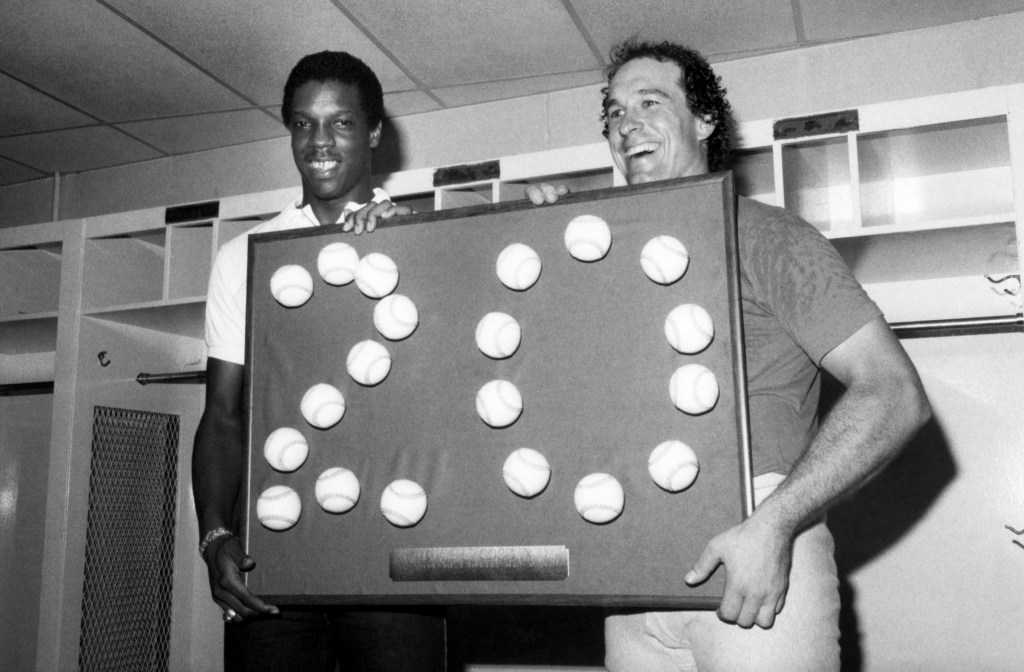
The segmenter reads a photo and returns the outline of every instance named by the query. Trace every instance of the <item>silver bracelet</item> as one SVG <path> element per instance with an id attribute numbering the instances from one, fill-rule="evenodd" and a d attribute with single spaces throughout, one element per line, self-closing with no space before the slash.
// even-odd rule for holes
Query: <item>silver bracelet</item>
<path id="1" fill-rule="evenodd" d="M 234 536 L 233 532 L 227 528 L 223 527 L 218 527 L 207 532 L 199 546 L 199 554 L 205 561 L 205 553 L 208 546 L 211 543 L 215 540 L 227 536 Z"/>

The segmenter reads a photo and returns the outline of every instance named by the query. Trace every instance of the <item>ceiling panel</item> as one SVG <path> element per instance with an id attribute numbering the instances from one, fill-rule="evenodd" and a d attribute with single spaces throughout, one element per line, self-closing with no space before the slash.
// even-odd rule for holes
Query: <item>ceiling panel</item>
<path id="1" fill-rule="evenodd" d="M 222 81 L 258 105 L 280 104 L 283 86 L 291 69 L 303 55 L 325 49 L 349 51 L 364 60 L 377 74 L 386 90 L 412 89 L 412 83 L 398 67 L 329 0 L 289 0 L 285 3 L 258 0 L 103 0 L 116 8 Z"/>
<path id="2" fill-rule="evenodd" d="M 827 41 L 916 29 L 969 20 L 1024 10 L 1024 0 L 902 0 L 898 3 L 891 0 L 860 0 L 854 3 L 847 0 L 800 0 L 804 28 L 807 39 L 814 41 Z"/>
<path id="3" fill-rule="evenodd" d="M 716 2 L 700 0 L 612 0 L 597 2 L 586 0 L 570 0 L 585 27 L 605 58 L 613 45 L 636 34 L 648 40 L 670 40 L 680 42 L 700 51 L 710 58 L 716 55 L 744 53 L 769 49 L 791 48 L 798 41 L 791 0 L 723 0 Z"/>
<path id="4" fill-rule="evenodd" d="M 598 83 L 604 80 L 600 69 L 585 72 L 554 75 L 496 82 L 487 82 L 469 85 L 436 89 L 435 94 L 448 106 L 457 106 L 474 104 L 579 87 Z"/>
<path id="5" fill-rule="evenodd" d="M 4 101 L 0 108 L 0 125 L 3 135 L 10 135 L 75 126 L 93 124 L 95 120 L 18 81 L 0 74 L 0 101 Z"/>
<path id="6" fill-rule="evenodd" d="M 463 0 L 429 0 L 382 3 L 377 0 L 349 0 L 344 3 L 363 26 L 384 43 L 399 62 L 426 86 L 446 86 L 594 69 L 601 66 L 576 27 L 571 16 L 560 3 L 549 0 L 533 0 L 470 2 Z"/>
<path id="7" fill-rule="evenodd" d="M 123 131 L 165 152 L 173 154 L 185 153 L 258 141 L 289 135 L 279 120 L 257 109 L 192 116 L 135 122 L 116 125 Z"/>
<path id="8" fill-rule="evenodd" d="M 0 185 L 5 184 L 12 184 L 37 179 L 46 176 L 43 173 L 0 157 Z"/>
<path id="9" fill-rule="evenodd" d="M 109 121 L 118 121 L 242 107 L 244 102 L 101 5 L 91 0 L 4 0 L 4 19 L 0 23 L 0 62 L 4 71 L 87 113 Z"/>
<path id="10" fill-rule="evenodd" d="M 0 138 L 0 155 L 47 173 L 60 172 L 76 172 L 117 165 L 164 156 L 160 152 L 109 127 L 103 125 L 84 128 L 49 132 L 5 138 Z"/>
<path id="11" fill-rule="evenodd" d="M 385 94 L 385 108 L 388 116 L 402 116 L 439 110 L 441 106 L 437 99 L 421 91 L 408 91 Z"/>

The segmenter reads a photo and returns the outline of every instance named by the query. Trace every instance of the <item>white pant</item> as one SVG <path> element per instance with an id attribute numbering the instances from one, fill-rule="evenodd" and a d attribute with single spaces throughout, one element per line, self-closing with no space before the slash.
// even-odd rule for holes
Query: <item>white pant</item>
<path id="1" fill-rule="evenodd" d="M 839 628 L 838 624 L 840 605 L 833 538 L 823 522 L 800 534 L 795 541 L 789 587 L 784 608 L 770 629 L 755 627 L 747 629 L 721 621 L 714 611 L 659 611 L 610 615 L 605 620 L 606 667 L 612 672 L 675 672 L 684 671 L 719 672 L 839 672 Z M 766 474 L 755 479 L 755 502 L 759 503 L 773 491 L 784 477 L 778 474 Z"/>

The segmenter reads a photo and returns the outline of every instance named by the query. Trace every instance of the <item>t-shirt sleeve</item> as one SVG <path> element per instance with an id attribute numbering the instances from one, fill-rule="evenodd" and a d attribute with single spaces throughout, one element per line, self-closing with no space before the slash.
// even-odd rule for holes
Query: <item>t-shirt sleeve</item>
<path id="1" fill-rule="evenodd" d="M 245 337 L 246 259 L 247 247 L 243 248 L 240 273 L 237 241 L 232 241 L 217 254 L 210 277 L 206 303 L 205 322 L 205 338 L 209 357 L 241 365 L 245 364 Z"/>
<path id="2" fill-rule="evenodd" d="M 758 295 L 793 339 L 812 361 L 819 364 L 824 356 L 881 313 L 878 307 L 868 296 L 835 248 L 818 230 L 798 217 L 782 209 L 770 208 L 771 217 L 745 240 L 741 231 L 741 243 L 749 246 L 746 263 Z"/>

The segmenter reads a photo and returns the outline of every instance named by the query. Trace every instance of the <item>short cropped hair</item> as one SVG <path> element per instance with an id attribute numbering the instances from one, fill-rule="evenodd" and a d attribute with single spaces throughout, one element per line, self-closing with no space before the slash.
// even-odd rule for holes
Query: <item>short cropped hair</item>
<path id="1" fill-rule="evenodd" d="M 325 82 L 333 81 L 356 86 L 359 91 L 363 109 L 371 128 L 376 127 L 384 118 L 384 106 L 382 86 L 374 72 L 363 61 L 343 51 L 323 51 L 304 56 L 293 68 L 285 84 L 281 109 L 282 119 L 286 126 L 289 124 L 295 92 L 302 85 L 311 81 Z"/>
<path id="2" fill-rule="evenodd" d="M 715 129 L 709 137 L 702 142 L 706 146 L 709 168 L 712 172 L 724 169 L 729 157 L 732 132 L 731 106 L 726 98 L 726 90 L 722 87 L 720 78 L 716 75 L 707 61 L 695 50 L 670 42 L 650 42 L 630 39 L 612 48 L 610 55 L 610 65 L 605 72 L 607 84 L 602 90 L 603 99 L 601 117 L 604 137 L 609 135 L 607 110 L 610 83 L 621 67 L 628 62 L 640 58 L 649 58 L 662 62 L 673 62 L 680 66 L 682 74 L 679 84 L 684 93 L 691 112 L 715 125 Z"/>

